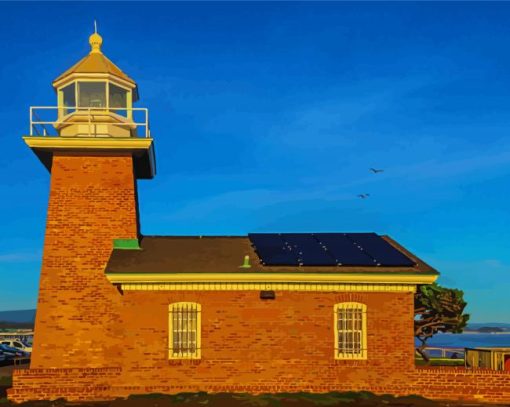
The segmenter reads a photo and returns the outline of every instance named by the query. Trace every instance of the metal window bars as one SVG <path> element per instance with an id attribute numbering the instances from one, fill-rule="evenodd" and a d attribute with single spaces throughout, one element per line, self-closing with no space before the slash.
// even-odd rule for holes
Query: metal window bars
<path id="1" fill-rule="evenodd" d="M 366 338 L 366 308 L 363 304 L 347 303 L 342 303 L 335 306 L 336 330 L 336 336 L 337 340 L 335 345 L 336 357 L 343 359 L 365 359 L 367 355 Z"/>
<path id="2" fill-rule="evenodd" d="M 169 355 L 171 359 L 196 359 L 200 358 L 200 304 L 194 303 L 176 303 L 170 305 L 169 313 L 170 327 L 170 332 L 169 345 L 170 343 Z"/>
<path id="3" fill-rule="evenodd" d="M 79 115 L 86 115 L 86 123 L 89 128 L 88 136 L 94 137 L 94 128 L 98 125 L 113 125 L 123 127 L 141 129 L 142 133 L 141 137 L 151 138 L 148 108 L 93 107 L 73 106 L 32 106 L 29 108 L 30 114 L 30 136 L 58 136 L 56 129 L 59 125 L 67 123 L 74 123 L 69 120 L 74 116 Z M 101 120 L 100 116 L 116 114 L 119 120 L 115 122 L 108 120 Z M 55 119 L 41 119 L 41 115 L 50 112 Z M 141 116 L 139 121 L 134 120 L 134 116 Z M 52 126 L 54 130 L 49 130 L 47 126 Z M 121 114 L 125 111 L 125 115 Z"/>

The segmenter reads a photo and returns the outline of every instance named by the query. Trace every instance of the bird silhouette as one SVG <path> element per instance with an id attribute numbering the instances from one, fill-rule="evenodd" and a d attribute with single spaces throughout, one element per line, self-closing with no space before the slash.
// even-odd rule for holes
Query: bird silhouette
<path id="1" fill-rule="evenodd" d="M 369 170 L 373 173 L 375 174 L 385 172 L 383 171 L 385 170 L 381 169 L 370 168 Z"/>
<path id="2" fill-rule="evenodd" d="M 363 193 L 365 194 L 360 194 L 356 196 L 360 198 L 362 199 L 365 199 L 369 197 L 371 195 L 368 193 Z"/>

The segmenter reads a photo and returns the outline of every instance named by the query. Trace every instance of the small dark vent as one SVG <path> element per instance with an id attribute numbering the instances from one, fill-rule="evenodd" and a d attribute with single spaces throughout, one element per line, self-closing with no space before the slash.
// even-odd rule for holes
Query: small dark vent
<path id="1" fill-rule="evenodd" d="M 274 300 L 276 296 L 274 291 L 270 290 L 268 291 L 260 291 L 260 299 L 265 300 Z"/>

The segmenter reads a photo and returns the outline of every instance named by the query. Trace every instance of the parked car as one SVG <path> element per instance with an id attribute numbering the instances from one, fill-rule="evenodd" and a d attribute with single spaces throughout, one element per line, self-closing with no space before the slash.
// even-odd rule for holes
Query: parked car
<path id="1" fill-rule="evenodd" d="M 12 347 L 17 348 L 24 351 L 24 352 L 28 352 L 31 353 L 32 351 L 32 347 L 26 343 L 20 340 L 16 339 L 14 340 L 4 340 L 0 341 L 0 344 L 6 345 Z"/>
<path id="2" fill-rule="evenodd" d="M 4 344 L 0 344 L 0 351 L 2 351 L 8 359 L 12 359 L 16 357 L 29 357 L 30 353 Z"/>
<path id="3" fill-rule="evenodd" d="M 6 356 L 3 351 L 0 350 L 0 362 L 4 362 L 6 360 Z"/>

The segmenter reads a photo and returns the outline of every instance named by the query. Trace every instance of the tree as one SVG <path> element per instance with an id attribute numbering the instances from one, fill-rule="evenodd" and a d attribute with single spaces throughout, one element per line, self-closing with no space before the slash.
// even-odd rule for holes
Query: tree
<path id="1" fill-rule="evenodd" d="M 447 333 L 462 333 L 464 327 L 469 319 L 469 315 L 463 313 L 467 304 L 463 298 L 463 291 L 461 290 L 442 287 L 436 283 L 429 285 L 423 285 L 419 286 L 415 295 L 415 318 L 414 322 L 415 330 L 415 337 L 422 343 L 416 350 L 427 363 L 429 359 L 424 350 L 426 346 L 426 341 L 439 332 Z"/>

